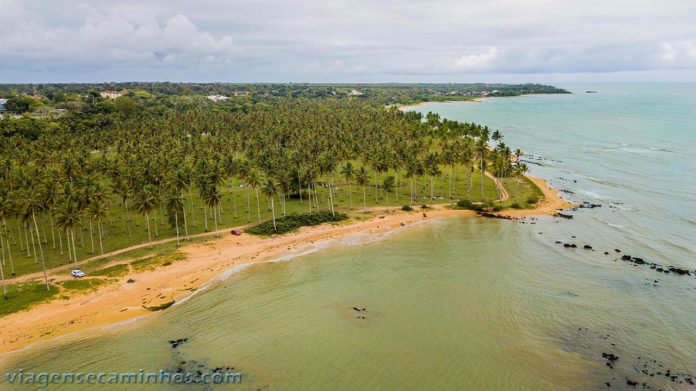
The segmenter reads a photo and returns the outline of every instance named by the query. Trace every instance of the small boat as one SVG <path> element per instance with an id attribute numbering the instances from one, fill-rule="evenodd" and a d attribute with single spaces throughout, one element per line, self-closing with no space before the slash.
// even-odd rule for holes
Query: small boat
<path id="1" fill-rule="evenodd" d="M 231 232 L 230 233 L 235 236 L 239 236 L 243 233 L 241 231 L 237 230 L 231 230 Z"/>
<path id="2" fill-rule="evenodd" d="M 589 90 L 588 90 L 585 92 L 589 94 L 592 93 L 597 93 L 597 91 Z"/>

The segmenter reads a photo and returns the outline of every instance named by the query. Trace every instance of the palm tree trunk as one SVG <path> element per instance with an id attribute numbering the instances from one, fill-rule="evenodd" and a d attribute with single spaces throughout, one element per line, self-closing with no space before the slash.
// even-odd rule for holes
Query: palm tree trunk
<path id="1" fill-rule="evenodd" d="M 396 181 L 395 187 L 396 193 L 396 200 L 398 203 L 399 199 L 399 173 L 397 169 L 395 173 Z"/>
<path id="2" fill-rule="evenodd" d="M 248 188 L 245 189 L 245 190 L 247 201 L 247 209 L 248 221 L 246 222 L 251 222 L 250 211 L 250 196 Z"/>
<path id="3" fill-rule="evenodd" d="M 349 208 L 352 209 L 352 184 L 353 183 L 349 182 Z"/>
<path id="4" fill-rule="evenodd" d="M 178 212 L 175 211 L 175 224 L 176 230 L 177 246 L 181 245 L 180 244 L 179 237 L 178 218 Z"/>
<path id="5" fill-rule="evenodd" d="M 185 229 L 185 236 L 186 240 L 189 240 L 189 234 L 187 224 L 187 222 L 185 208 L 182 208 L 183 214 L 183 218 Z"/>
<path id="6" fill-rule="evenodd" d="M 12 252 L 11 250 L 10 243 L 9 239 L 6 238 L 6 242 L 7 246 L 11 269 L 11 275 L 15 275 L 13 260 Z"/>
<path id="7" fill-rule="evenodd" d="M 100 219 L 97 220 L 98 228 L 100 249 L 100 253 L 102 256 L 104 255 L 103 244 L 102 225 Z"/>
<path id="8" fill-rule="evenodd" d="M 196 227 L 195 215 L 194 209 L 193 194 L 190 188 L 189 189 L 190 208 L 192 219 L 192 226 L 195 227 Z"/>
<path id="9" fill-rule="evenodd" d="M 31 257 L 31 254 L 29 246 L 29 237 L 27 233 L 27 225 L 29 225 L 25 223 L 24 225 L 23 223 L 23 229 L 25 236 L 26 249 L 27 253 L 27 257 Z M 33 239 L 32 241 L 33 244 Z M 31 237 L 33 238 L 33 236 Z"/>
<path id="10" fill-rule="evenodd" d="M 151 242 L 152 241 L 150 227 L 149 217 L 147 212 L 146 211 L 145 215 L 147 227 L 148 233 L 149 242 Z"/>
<path id="11" fill-rule="evenodd" d="M 40 237 L 38 225 L 36 219 L 35 214 L 32 210 L 32 217 L 34 222 L 34 226 L 37 234 L 37 238 L 41 255 L 42 264 L 43 272 L 47 290 L 51 291 L 50 290 L 50 287 L 48 283 L 47 274 L 44 255 L 43 253 L 41 240 Z"/>
<path id="12" fill-rule="evenodd" d="M 366 187 L 367 186 L 363 185 L 363 204 L 365 210 L 366 208 Z"/>
<path id="13" fill-rule="evenodd" d="M 270 197 L 271 201 L 272 217 L 274 229 L 274 231 L 277 231 L 275 215 L 274 206 L 274 201 L 272 196 Z"/>
<path id="14" fill-rule="evenodd" d="M 126 225 L 129 237 L 130 238 L 132 238 L 130 223 L 131 222 L 129 209 L 127 200 L 125 201 L 126 217 Z"/>
<path id="15" fill-rule="evenodd" d="M 155 207 L 154 209 L 155 217 L 154 215 L 155 227 L 155 237 L 158 237 L 158 222 L 157 211 L 157 207 Z"/>
<path id="16" fill-rule="evenodd" d="M 91 248 L 91 253 L 94 253 L 95 249 L 94 247 L 93 234 L 93 226 L 92 221 L 90 218 L 89 223 L 90 236 Z"/>
<path id="17" fill-rule="evenodd" d="M 77 263 L 77 256 L 76 251 L 75 238 L 74 227 L 71 227 L 72 246 L 73 250 L 73 258 L 76 265 Z"/>
<path id="18" fill-rule="evenodd" d="M 207 212 L 208 211 L 204 210 L 204 228 L 205 232 L 208 232 L 208 225 Z"/>
<path id="19" fill-rule="evenodd" d="M 260 210 L 260 206 L 258 194 L 258 190 L 259 189 L 255 188 L 255 194 L 257 206 L 258 221 L 260 222 L 261 220 Z"/>
<path id="20" fill-rule="evenodd" d="M 234 213 L 234 217 L 235 219 L 238 217 L 237 210 L 236 196 L 236 192 L 233 187 L 232 191 L 233 209 Z"/>
<path id="21" fill-rule="evenodd" d="M 302 194 L 302 190 L 300 173 L 300 169 L 298 167 L 298 188 L 300 200 L 300 201 L 301 206 L 303 202 Z M 311 211 L 310 212 L 311 214 Z"/>
<path id="22" fill-rule="evenodd" d="M 63 251 L 62 238 L 62 234 L 60 229 L 58 229 L 58 234 L 59 244 L 60 254 L 61 256 L 65 253 Z"/>
<path id="23" fill-rule="evenodd" d="M 52 249 L 56 250 L 56 245 L 54 229 L 54 223 L 52 215 L 49 212 L 50 221 L 50 225 L 52 241 Z"/>
<path id="24" fill-rule="evenodd" d="M 218 223 L 215 215 L 216 211 L 216 209 L 215 205 L 212 207 L 213 211 L 213 217 L 215 225 L 216 236 L 219 237 Z"/>
<path id="25" fill-rule="evenodd" d="M 35 264 L 38 264 L 38 261 L 36 249 L 34 237 L 34 235 L 31 230 L 31 226 L 30 224 L 26 224 L 29 226 L 29 233 L 31 238 L 31 242 L 33 255 L 35 262 Z"/>
<path id="26" fill-rule="evenodd" d="M 7 285 L 5 281 L 4 273 L 4 269 L 2 264 L 0 262 L 0 279 L 2 280 L 3 288 L 3 298 L 6 299 L 8 298 L 7 289 Z M 2 250 L 3 254 L 3 263 L 4 261 L 4 249 Z"/>

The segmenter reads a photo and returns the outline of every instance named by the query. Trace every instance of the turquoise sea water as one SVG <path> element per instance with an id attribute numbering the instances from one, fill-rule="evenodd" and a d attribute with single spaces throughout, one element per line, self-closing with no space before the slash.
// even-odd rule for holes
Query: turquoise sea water
<path id="1" fill-rule="evenodd" d="M 626 382 L 638 382 L 637 389 L 694 389 L 686 380 L 696 374 L 696 277 L 661 273 L 617 259 L 626 253 L 662 264 L 696 269 L 696 164 L 696 93 L 693 85 L 565 85 L 576 94 L 489 99 L 479 103 L 439 103 L 417 107 L 422 111 L 435 111 L 448 118 L 482 123 L 501 130 L 508 145 L 523 148 L 533 174 L 547 178 L 573 201 L 601 204 L 600 208 L 577 210 L 572 221 L 548 217 L 521 222 L 474 218 L 431 221 L 378 238 L 353 237 L 288 261 L 254 266 L 160 314 L 127 324 L 56 340 L 4 358 L 0 363 L 3 370 L 104 372 L 170 369 L 233 367 L 243 375 L 242 384 L 219 386 L 141 385 L 127 389 L 189 389 L 464 390 L 585 390 L 634 388 Z M 556 241 L 593 246 L 594 250 L 562 248 Z M 48 389 L 96 389 L 92 386 L 52 386 Z M 34 386 L 17 387 L 0 382 L 0 389 L 38 389 Z M 168 340 L 188 338 L 186 342 L 173 349 Z M 618 356 L 612 369 L 603 353 Z"/>

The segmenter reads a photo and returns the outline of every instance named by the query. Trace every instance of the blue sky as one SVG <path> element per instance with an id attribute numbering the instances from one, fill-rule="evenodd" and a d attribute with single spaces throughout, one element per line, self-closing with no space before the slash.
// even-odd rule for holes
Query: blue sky
<path id="1" fill-rule="evenodd" d="M 162 0 L 73 1 L 69 0 L 0 0 L 0 82 L 198 81 L 249 82 L 529 82 L 696 81 L 696 2 L 692 0 L 580 0 L 320 0 L 284 1 L 266 0 L 198 1 Z"/>

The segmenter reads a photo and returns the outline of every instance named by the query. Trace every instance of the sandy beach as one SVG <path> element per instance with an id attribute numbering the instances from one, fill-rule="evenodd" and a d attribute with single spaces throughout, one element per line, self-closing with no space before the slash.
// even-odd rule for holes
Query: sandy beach
<path id="1" fill-rule="evenodd" d="M 270 237 L 261 237 L 245 234 L 238 236 L 226 235 L 205 243 L 184 245 L 178 250 L 185 255 L 185 259 L 152 270 L 120 277 L 118 281 L 104 286 L 92 293 L 72 297 L 66 300 L 60 299 L 38 305 L 26 311 L 16 313 L 0 318 L 0 354 L 14 351 L 32 344 L 80 331 L 157 313 L 144 309 L 182 301 L 235 267 L 266 262 L 284 256 L 302 253 L 325 241 L 338 239 L 355 234 L 378 234 L 430 219 L 475 216 L 474 212 L 466 210 L 452 210 L 440 205 L 431 210 L 407 212 L 391 208 L 390 212 L 360 216 L 339 224 L 328 224 L 312 227 L 305 227 L 294 233 Z M 498 214 L 516 218 L 554 214 L 557 210 L 573 207 L 542 179 L 530 178 L 541 188 L 545 196 L 535 209 L 502 211 Z"/>

